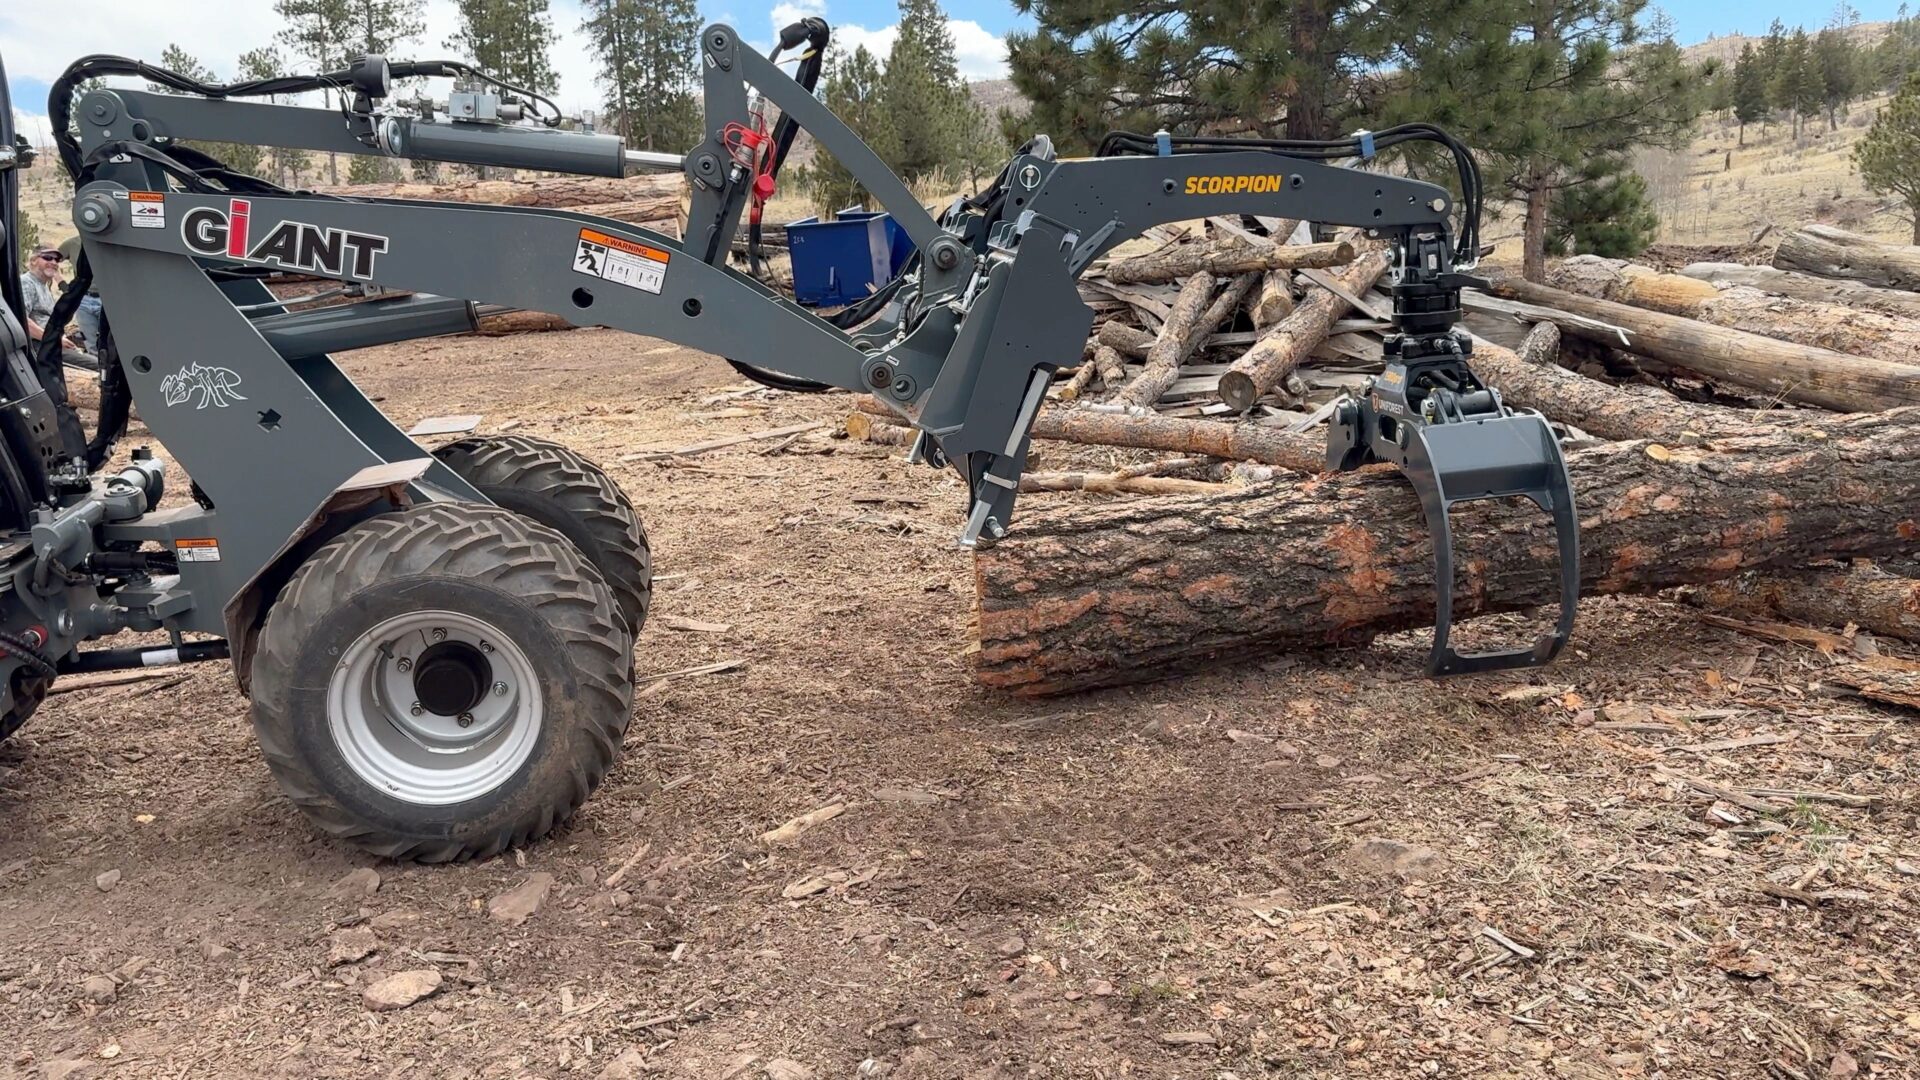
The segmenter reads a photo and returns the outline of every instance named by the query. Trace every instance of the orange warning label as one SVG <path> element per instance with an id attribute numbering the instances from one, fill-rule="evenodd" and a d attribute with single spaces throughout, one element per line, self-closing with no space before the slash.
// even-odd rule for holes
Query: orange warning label
<path id="1" fill-rule="evenodd" d="M 647 259 L 663 263 L 668 262 L 670 257 L 668 252 L 621 238 L 612 236 L 593 230 L 583 228 L 580 233 L 580 240 L 599 245 Z"/>
<path id="2" fill-rule="evenodd" d="M 580 232 L 573 260 L 573 270 L 629 288 L 660 294 L 664 284 L 669 256 L 666 251 L 583 227 Z"/>

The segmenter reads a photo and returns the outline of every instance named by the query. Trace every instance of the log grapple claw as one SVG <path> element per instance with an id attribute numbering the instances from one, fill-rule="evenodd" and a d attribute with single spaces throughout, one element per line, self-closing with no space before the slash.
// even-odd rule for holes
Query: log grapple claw
<path id="1" fill-rule="evenodd" d="M 1389 356 L 1385 372 L 1371 380 L 1362 397 L 1342 399 L 1335 408 L 1329 435 L 1328 469 L 1343 472 L 1377 460 L 1396 464 L 1418 493 L 1434 546 L 1436 593 L 1435 635 L 1426 670 L 1432 677 L 1534 666 L 1552 661 L 1570 639 L 1579 592 L 1579 526 L 1566 465 L 1554 432 L 1539 412 L 1507 409 L 1494 389 L 1481 385 L 1464 363 L 1468 341 L 1445 336 L 1452 346 L 1443 353 L 1411 358 Z M 1528 648 L 1471 653 L 1458 652 L 1450 646 L 1454 574 L 1450 511 L 1457 503 L 1523 496 L 1553 517 L 1560 567 L 1559 618 Z"/>

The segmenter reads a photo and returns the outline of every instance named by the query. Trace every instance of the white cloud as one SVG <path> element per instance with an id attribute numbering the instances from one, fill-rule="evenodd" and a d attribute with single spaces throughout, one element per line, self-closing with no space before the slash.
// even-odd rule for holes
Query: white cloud
<path id="1" fill-rule="evenodd" d="M 26 137 L 31 145 L 38 147 L 50 146 L 52 142 L 51 126 L 46 115 L 28 112 L 16 106 L 12 109 L 14 123 L 16 132 Z"/>
<path id="2" fill-rule="evenodd" d="M 972 80 L 1005 78 L 1007 70 L 1007 57 L 1004 39 L 969 19 L 950 19 L 948 25 L 954 40 L 957 67 L 962 77 Z M 834 45 L 850 52 L 861 45 L 877 57 L 884 59 L 898 34 L 897 23 L 872 30 L 856 24 L 837 24 L 832 27 Z M 810 16 L 829 17 L 826 0 L 788 0 L 773 7 L 770 20 L 772 31 L 765 40 L 770 43 L 781 29 L 802 17 Z"/>
<path id="3" fill-rule="evenodd" d="M 0 0 L 0 55 L 6 58 L 10 78 L 52 82 L 73 59 L 94 52 L 157 61 L 165 46 L 173 42 L 205 63 L 222 79 L 233 78 L 239 54 L 272 43 L 282 24 L 270 0 L 234 0 L 211 6 L 204 0 L 94 0 L 86 18 L 74 18 L 72 4 Z M 558 37 L 551 54 L 560 83 L 554 96 L 565 113 L 600 108 L 602 94 L 595 82 L 596 65 L 586 36 L 581 30 L 580 0 L 553 0 L 550 18 Z M 951 20 L 959 72 L 968 79 L 1003 78 L 1006 70 L 1005 42 L 972 19 Z M 457 25 L 456 0 L 426 0 L 426 30 L 418 41 L 397 53 L 406 58 L 438 59 L 448 54 L 444 44 Z M 764 39 L 756 46 L 764 52 L 781 28 L 807 15 L 830 17 L 829 0 L 783 0 L 773 6 Z M 853 24 L 834 26 L 835 41 L 850 49 L 861 44 L 884 57 L 898 31 L 894 25 L 871 29 Z M 32 113 L 21 125 L 30 133 L 47 131 L 45 117 Z M 312 65 L 296 64 L 295 71 L 310 71 Z"/>

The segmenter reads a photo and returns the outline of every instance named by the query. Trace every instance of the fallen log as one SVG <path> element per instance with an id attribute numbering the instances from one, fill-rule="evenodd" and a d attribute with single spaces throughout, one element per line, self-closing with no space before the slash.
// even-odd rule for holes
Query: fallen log
<path id="1" fill-rule="evenodd" d="M 1778 424 L 1791 424 L 1827 414 L 1800 410 L 1756 411 L 1682 401 L 1658 387 L 1635 384 L 1609 385 L 1550 363 L 1537 363 L 1491 341 L 1475 336 L 1471 366 L 1484 382 L 1499 389 L 1506 404 L 1515 408 L 1530 408 L 1603 438 L 1621 440 L 1653 438 L 1671 441 L 1700 441 L 1727 431 L 1743 433 Z"/>
<path id="2" fill-rule="evenodd" d="M 1049 407 L 1041 411 L 1032 428 L 1032 437 L 1087 444 L 1146 449 L 1186 455 L 1203 455 L 1234 461 L 1252 461 L 1310 474 L 1324 469 L 1326 443 L 1324 435 L 1310 435 L 1257 424 L 1234 424 L 1163 416 Z M 858 410 L 898 423 L 899 415 L 867 394 L 854 399 Z"/>
<path id="3" fill-rule="evenodd" d="M 1124 362 L 1112 347 L 1094 342 L 1091 349 L 1091 356 L 1083 355 L 1082 362 L 1069 380 L 1061 389 L 1059 396 L 1060 400 L 1070 402 L 1080 397 L 1097 377 L 1108 379 L 1106 385 L 1113 385 L 1108 373 L 1123 374 Z"/>
<path id="4" fill-rule="evenodd" d="M 1215 280 L 1212 275 L 1201 271 L 1187 278 L 1174 301 L 1154 343 L 1147 353 L 1143 369 L 1119 396 L 1119 401 L 1150 406 L 1177 376 L 1178 368 L 1189 353 L 1189 340 L 1212 330 L 1200 322 L 1212 296 Z"/>
<path id="5" fill-rule="evenodd" d="M 1773 265 L 1778 269 L 1800 271 L 1824 277 L 1850 280 L 1869 285 L 1908 290 L 1920 290 L 1920 247 L 1887 243 L 1827 225 L 1809 224 L 1783 238 L 1773 257 Z"/>
<path id="6" fill-rule="evenodd" d="M 1828 278 L 1770 267 L 1718 262 L 1703 262 L 1686 265 L 1678 272 L 1685 276 L 1718 284 L 1745 286 L 1791 298 L 1845 305 L 1895 315 L 1920 318 L 1920 293 L 1878 287 L 1844 279 Z"/>
<path id="7" fill-rule="evenodd" d="M 1161 339 L 1149 353 L 1144 370 L 1120 397 L 1119 402 L 1137 409 L 1150 409 L 1180 377 L 1180 367 L 1218 326 L 1231 320 L 1259 279 L 1259 274 L 1247 273 L 1232 278 L 1194 322 L 1188 326 L 1176 344 L 1164 345 L 1174 324 L 1171 318 L 1163 329 Z M 1189 281 L 1210 280 L 1206 275 L 1197 275 Z"/>
<path id="8" fill-rule="evenodd" d="M 1517 351 L 1518 358 L 1525 363 L 1533 365 L 1558 365 L 1561 341 L 1561 335 L 1557 325 L 1550 322 L 1542 322 L 1535 325 L 1526 335 Z"/>
<path id="9" fill-rule="evenodd" d="M 1782 398 L 1846 412 L 1872 412 L 1892 407 L 1920 404 L 1920 367 L 1883 361 L 1775 339 L 1685 318 L 1576 294 L 1522 280 L 1517 275 L 1499 274 L 1493 278 L 1492 295 L 1533 305 L 1529 314 L 1557 322 L 1563 332 L 1614 347 L 1624 345 L 1617 330 L 1626 332 L 1625 348 L 1709 376 L 1768 391 Z"/>
<path id="10" fill-rule="evenodd" d="M 1854 625 L 1874 635 L 1920 643 L 1920 581 L 1887 573 L 1867 562 L 1854 565 L 1811 568 L 1794 577 L 1749 575 L 1687 589 L 1682 595 L 1690 603 L 1703 608 L 1740 611 L 1765 618 L 1832 627 Z"/>
<path id="11" fill-rule="evenodd" d="M 1264 272 L 1256 300 L 1251 307 L 1251 317 L 1256 330 L 1264 331 L 1288 316 L 1294 310 L 1295 304 L 1291 289 L 1291 272 L 1280 270 Z"/>
<path id="12" fill-rule="evenodd" d="M 520 333 L 558 331 L 576 329 L 576 325 L 561 317 L 547 313 L 527 310 L 516 310 L 480 316 L 477 333 L 483 336 L 501 336 Z"/>
<path id="13" fill-rule="evenodd" d="M 685 179 L 681 174 L 649 174 L 625 178 L 561 177 L 521 180 L 489 180 L 447 184 L 412 183 L 344 185 L 314 189 L 322 193 L 358 198 L 386 198 L 552 208 L 567 208 L 671 199 L 674 209 L 664 216 L 677 216 Z"/>
<path id="14" fill-rule="evenodd" d="M 1314 287 L 1292 312 L 1269 330 L 1219 378 L 1220 400 L 1243 413 L 1295 369 L 1304 358 L 1325 341 L 1334 322 L 1352 308 L 1340 291 L 1356 295 L 1368 291 L 1386 268 L 1389 256 L 1382 249 L 1368 252 L 1335 277 L 1339 290 Z"/>
<path id="15" fill-rule="evenodd" d="M 1033 508 L 1010 535 L 975 554 L 979 647 L 973 659 L 981 683 L 1026 694 L 1048 694 L 1152 678 L 1257 654 L 1366 642 L 1377 635 L 1429 625 L 1433 615 L 1432 550 L 1416 496 L 1392 470 L 1378 469 L 1220 495 L 1136 499 L 1106 505 Z M 1721 436 L 1709 449 L 1630 441 L 1574 452 L 1567 459 L 1583 520 L 1582 588 L 1585 594 L 1642 593 L 1725 578 L 1747 570 L 1888 553 L 1911 547 L 1920 516 L 1920 409 L 1818 420 L 1800 434 L 1769 429 Z M 1459 568 L 1454 609 L 1459 617 L 1528 608 L 1556 595 L 1556 559 L 1548 518 L 1475 502 L 1454 514 L 1457 551 L 1473 553 Z"/>
<path id="16" fill-rule="evenodd" d="M 1908 365 L 1920 365 L 1920 324 L 1901 317 L 1825 302 L 1776 297 L 1748 287 L 1721 288 L 1689 276 L 1662 273 L 1619 260 L 1580 255 L 1566 260 L 1549 272 L 1548 284 L 1575 294 L 1622 303 L 1786 341 Z"/>
<path id="17" fill-rule="evenodd" d="M 1181 244 L 1110 264 L 1104 271 L 1105 279 L 1118 284 L 1172 282 L 1197 274 L 1229 275 L 1282 269 L 1321 268 L 1347 264 L 1356 256 L 1352 243 L 1340 241 L 1327 243 L 1270 246 Z"/>

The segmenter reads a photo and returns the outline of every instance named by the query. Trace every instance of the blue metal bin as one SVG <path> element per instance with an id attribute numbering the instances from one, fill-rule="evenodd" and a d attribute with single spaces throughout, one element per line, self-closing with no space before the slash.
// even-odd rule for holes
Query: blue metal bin
<path id="1" fill-rule="evenodd" d="M 809 218 L 787 224 L 786 235 L 793 268 L 796 301 L 809 306 L 839 306 L 853 303 L 867 296 L 872 288 L 891 280 L 912 249 L 912 244 L 889 215 L 849 207 L 832 222 Z"/>

